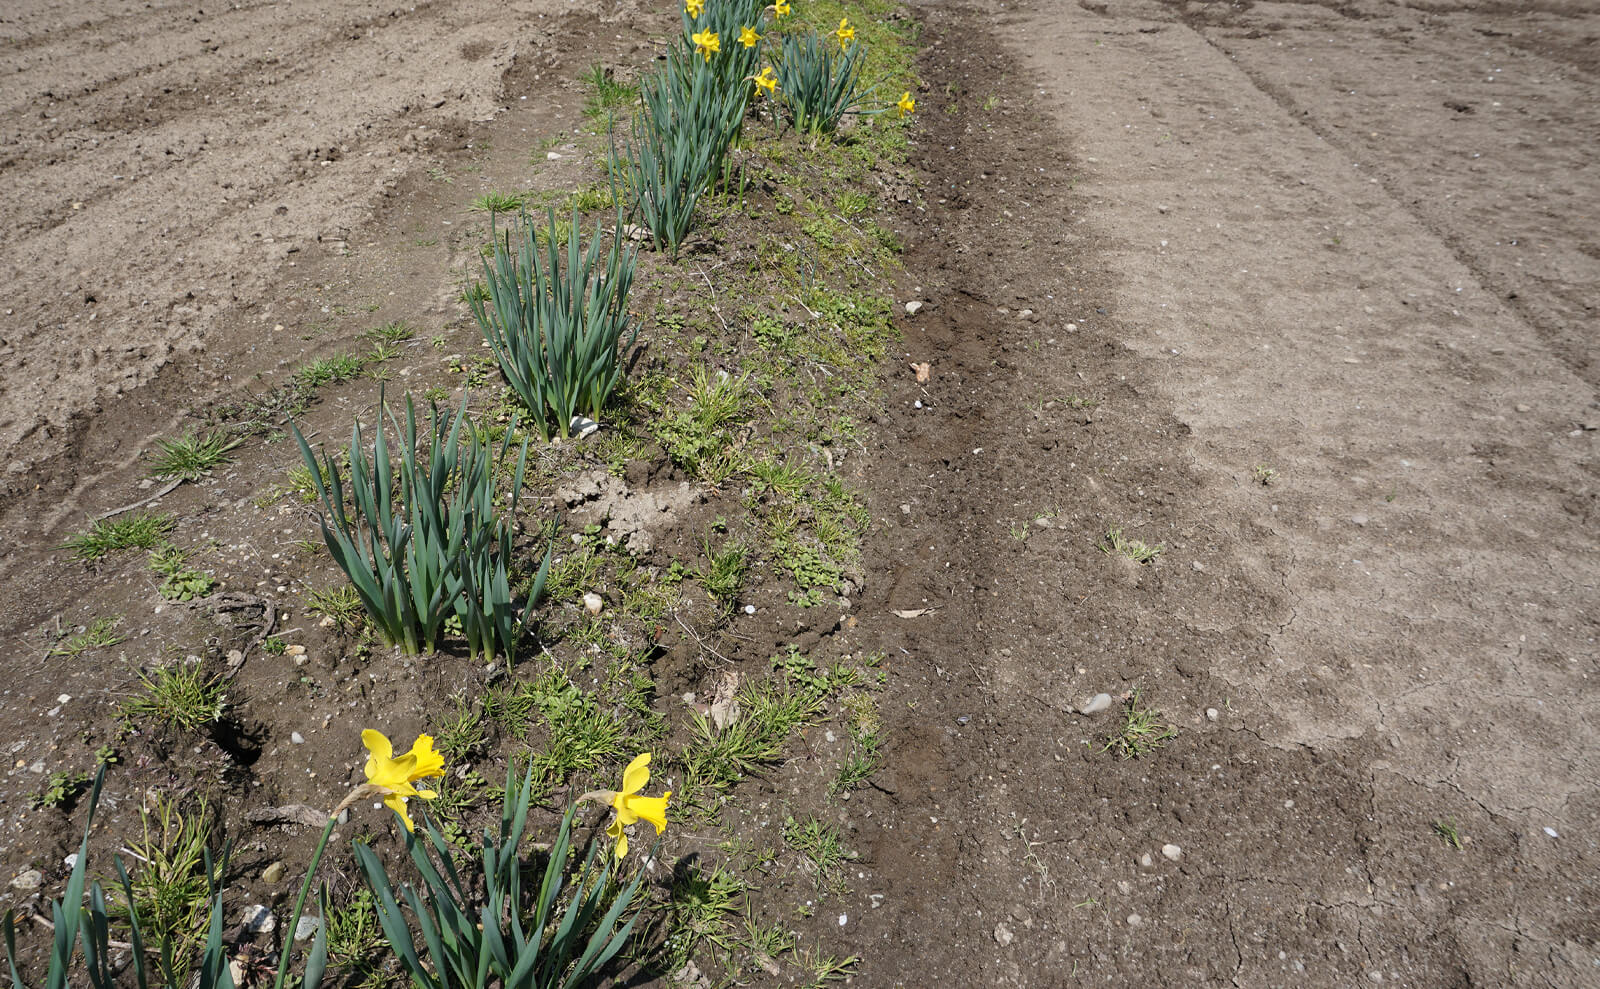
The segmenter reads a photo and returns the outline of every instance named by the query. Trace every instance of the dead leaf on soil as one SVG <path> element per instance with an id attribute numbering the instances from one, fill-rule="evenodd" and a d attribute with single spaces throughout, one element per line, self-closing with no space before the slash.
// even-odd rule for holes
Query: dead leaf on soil
<path id="1" fill-rule="evenodd" d="M 294 804 L 277 807 L 263 808 L 247 812 L 246 817 L 250 822 L 267 824 L 280 823 L 292 823 L 315 827 L 322 827 L 327 823 L 328 815 L 324 812 L 303 804 Z"/>
<path id="2" fill-rule="evenodd" d="M 917 383 L 928 383 L 931 379 L 931 364 L 927 362 L 913 363 L 911 366 L 915 373 Z"/>
<path id="3" fill-rule="evenodd" d="M 898 617 L 905 619 L 914 619 L 930 613 L 938 609 L 930 607 L 910 610 L 901 610 L 895 609 L 890 612 Z"/>
<path id="4" fill-rule="evenodd" d="M 709 715 L 714 725 L 719 732 L 736 722 L 740 713 L 736 698 L 736 694 L 740 676 L 736 671 L 728 671 L 722 676 L 709 709 Z"/>

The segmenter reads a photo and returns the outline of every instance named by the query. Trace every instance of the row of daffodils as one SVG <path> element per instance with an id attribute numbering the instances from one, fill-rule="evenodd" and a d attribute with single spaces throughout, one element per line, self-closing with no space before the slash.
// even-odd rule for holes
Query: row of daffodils
<path id="1" fill-rule="evenodd" d="M 709 27 L 689 33 L 695 50 L 709 64 L 721 51 L 721 35 Z M 758 75 L 747 77 L 762 93 L 774 98 L 778 93 L 778 82 L 773 66 L 767 64 Z M 856 30 L 847 17 L 841 18 L 838 28 L 833 33 L 842 51 L 849 51 L 856 43 Z M 764 36 L 752 25 L 740 25 L 737 43 L 747 50 L 757 48 Z M 698 23 L 705 11 L 705 0 L 685 0 L 685 13 L 692 23 Z M 893 106 L 901 118 L 915 111 L 915 101 L 908 89 Z M 785 0 L 780 1 L 764 9 L 780 19 L 790 15 L 793 6 Z"/>

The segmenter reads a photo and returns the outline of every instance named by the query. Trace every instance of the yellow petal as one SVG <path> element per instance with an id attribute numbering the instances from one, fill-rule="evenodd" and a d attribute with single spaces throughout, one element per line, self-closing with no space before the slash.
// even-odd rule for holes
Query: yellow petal
<path id="1" fill-rule="evenodd" d="M 633 816 L 634 820 L 643 819 L 655 826 L 658 835 L 666 828 L 666 808 L 672 791 L 668 791 L 664 796 L 657 798 L 635 796 L 627 798 L 627 809 Z"/>
<path id="2" fill-rule="evenodd" d="M 371 767 L 373 758 L 388 760 L 392 759 L 392 745 L 385 735 L 373 729 L 364 729 L 361 734 L 362 742 L 371 755 L 367 764 Z M 370 776 L 370 768 L 367 772 Z"/>
<path id="3" fill-rule="evenodd" d="M 405 798 L 397 794 L 392 794 L 384 800 L 385 805 L 399 815 L 408 832 L 414 832 L 414 823 L 407 812 Z"/>
<path id="4" fill-rule="evenodd" d="M 621 860 L 626 856 L 628 848 L 628 839 L 626 833 L 619 831 L 617 838 L 615 854 L 616 859 Z"/>
<path id="5" fill-rule="evenodd" d="M 635 794 L 648 784 L 649 778 L 649 771 L 648 767 L 651 760 L 651 753 L 647 752 L 639 755 L 629 764 L 624 773 L 622 790 L 623 794 Z"/>
<path id="6" fill-rule="evenodd" d="M 411 782 L 421 778 L 443 775 L 444 760 L 442 755 L 434 750 L 432 737 L 425 734 L 419 736 L 408 754 L 415 760 L 415 765 L 410 771 L 408 778 Z"/>
<path id="7" fill-rule="evenodd" d="M 432 800 L 437 798 L 437 794 L 436 791 L 430 790 L 416 790 L 415 795 L 420 798 L 427 800 Z"/>

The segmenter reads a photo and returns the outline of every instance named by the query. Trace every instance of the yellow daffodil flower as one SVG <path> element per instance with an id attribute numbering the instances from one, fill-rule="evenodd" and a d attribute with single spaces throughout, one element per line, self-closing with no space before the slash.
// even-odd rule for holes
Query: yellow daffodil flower
<path id="1" fill-rule="evenodd" d="M 713 54 L 720 51 L 720 40 L 718 34 L 709 30 L 704 30 L 691 35 L 691 39 L 694 43 L 697 52 L 702 54 L 708 64 Z"/>
<path id="2" fill-rule="evenodd" d="M 905 91 L 896 105 L 899 111 L 899 116 L 903 117 L 915 111 L 915 102 L 909 91 Z"/>
<path id="3" fill-rule="evenodd" d="M 774 95 L 777 87 L 777 81 L 772 66 L 765 66 L 759 75 L 750 78 L 760 90 L 765 92 L 770 96 Z"/>
<path id="4" fill-rule="evenodd" d="M 747 48 L 751 48 L 755 47 L 762 37 L 751 27 L 745 26 L 741 28 L 739 40 L 742 45 Z"/>
<path id="5" fill-rule="evenodd" d="M 398 758 L 394 757 L 392 744 L 386 736 L 372 728 L 362 731 L 362 740 L 369 753 L 364 771 L 370 787 L 384 794 L 384 803 L 400 816 L 408 831 L 414 831 L 414 823 L 406 811 L 406 802 L 411 796 L 432 801 L 437 795 L 434 790 L 417 790 L 412 784 L 422 778 L 443 776 L 443 757 L 433 749 L 433 739 L 427 735 L 420 735 L 409 752 Z"/>
<path id="6" fill-rule="evenodd" d="M 615 857 L 620 860 L 627 854 L 628 839 L 624 829 L 642 819 L 652 824 L 658 835 L 666 828 L 666 810 L 671 791 L 658 798 L 645 797 L 637 795 L 649 782 L 650 753 L 642 753 L 631 762 L 624 772 L 622 792 L 600 792 L 593 796 L 607 799 L 616 814 L 606 833 L 616 841 Z"/>
<path id="7" fill-rule="evenodd" d="M 776 0 L 776 2 L 771 8 L 777 16 L 781 18 L 790 14 L 792 9 L 788 0 Z"/>
<path id="8" fill-rule="evenodd" d="M 685 0 L 685 9 L 691 19 L 696 19 L 703 13 L 704 7 L 704 0 Z"/>
<path id="9" fill-rule="evenodd" d="M 841 19 L 840 25 L 835 33 L 841 45 L 841 48 L 848 47 L 848 43 L 854 40 L 855 36 L 855 31 L 854 27 L 850 26 L 847 17 Z"/>

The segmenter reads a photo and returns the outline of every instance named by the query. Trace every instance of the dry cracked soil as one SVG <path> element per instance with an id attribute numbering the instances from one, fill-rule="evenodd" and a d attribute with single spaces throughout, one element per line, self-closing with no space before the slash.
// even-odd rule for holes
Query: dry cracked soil
<path id="1" fill-rule="evenodd" d="M 1583 0 L 1293 3 L 1023 0 L 985 5 L 912 0 L 922 82 L 911 161 L 921 188 L 899 212 L 907 243 L 894 295 L 903 342 L 884 367 L 886 400 L 849 471 L 873 518 L 850 622 L 835 635 L 885 655 L 884 763 L 871 786 L 830 809 L 858 851 L 857 877 L 817 930 L 827 951 L 859 956 L 854 985 L 1600 986 L 1600 524 L 1600 369 L 1594 343 L 1600 288 L 1600 11 Z M 339 344 L 334 296 L 380 319 L 459 320 L 454 275 L 471 253 L 448 239 L 464 193 L 428 177 L 486 156 L 521 160 L 582 102 L 572 77 L 597 58 L 642 60 L 671 17 L 663 4 L 521 2 L 157 4 L 25 2 L 0 11 L 5 306 L 0 328 L 0 443 L 8 452 L 0 519 L 8 742 L 0 853 L 10 875 L 43 864 L 48 881 L 82 820 L 28 807 L 40 760 L 89 721 L 56 697 L 127 691 L 125 672 L 41 659 L 39 631 L 102 590 L 59 546 L 90 517 L 142 498 L 140 456 L 199 407 Z M 283 461 L 280 448 L 205 486 L 186 485 L 162 501 L 220 527 Z M 1176 733 L 1138 759 L 1107 747 L 1138 709 Z M 294 724 L 283 710 L 259 715 L 246 767 Z M 1111 530 L 1160 552 L 1142 564 L 1111 547 Z M 308 340 L 275 326 L 332 325 Z M 556 183 L 570 161 L 534 161 Z"/>

